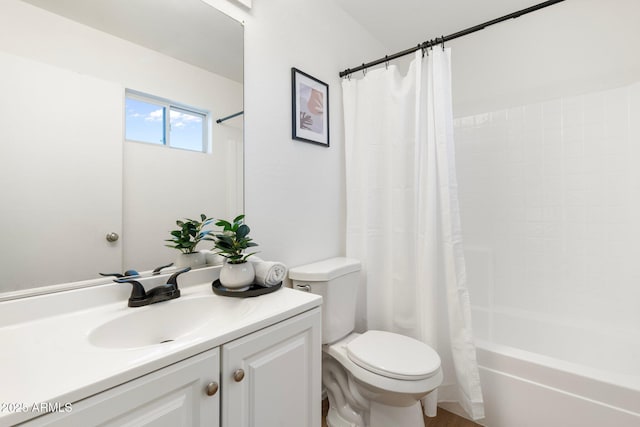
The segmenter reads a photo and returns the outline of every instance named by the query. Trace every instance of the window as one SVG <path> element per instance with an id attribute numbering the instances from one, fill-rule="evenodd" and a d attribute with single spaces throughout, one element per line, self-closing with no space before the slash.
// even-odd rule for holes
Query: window
<path id="1" fill-rule="evenodd" d="M 176 148 L 203 152 L 207 152 L 207 113 L 153 96 L 127 90 L 125 100 L 125 140 L 132 141 L 150 143 Z"/>

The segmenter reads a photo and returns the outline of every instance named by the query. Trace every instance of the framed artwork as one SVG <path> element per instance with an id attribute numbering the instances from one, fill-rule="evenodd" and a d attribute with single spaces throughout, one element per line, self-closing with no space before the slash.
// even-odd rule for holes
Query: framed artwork
<path id="1" fill-rule="evenodd" d="M 299 140 L 329 147 L 329 88 L 327 84 L 293 67 L 292 70 L 292 139 Z"/>

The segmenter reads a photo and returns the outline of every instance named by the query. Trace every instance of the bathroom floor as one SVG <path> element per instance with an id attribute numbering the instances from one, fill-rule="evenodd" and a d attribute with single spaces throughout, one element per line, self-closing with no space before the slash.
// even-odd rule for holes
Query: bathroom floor
<path id="1" fill-rule="evenodd" d="M 425 427 L 481 427 L 480 425 L 442 409 L 438 407 L 438 412 L 437 417 L 433 418 L 425 417 Z M 322 422 L 322 427 L 327 427 L 325 417 L 328 411 L 328 401 L 326 398 L 323 402 L 322 413 L 323 413 Z"/>

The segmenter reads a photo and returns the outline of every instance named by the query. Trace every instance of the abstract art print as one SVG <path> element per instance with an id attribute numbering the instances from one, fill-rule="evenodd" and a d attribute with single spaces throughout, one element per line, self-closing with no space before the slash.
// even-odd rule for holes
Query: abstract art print
<path id="1" fill-rule="evenodd" d="M 329 147 L 329 113 L 328 109 L 329 93 L 329 88 L 327 84 L 295 68 L 292 68 L 292 138 L 298 140 L 317 144 Z"/>

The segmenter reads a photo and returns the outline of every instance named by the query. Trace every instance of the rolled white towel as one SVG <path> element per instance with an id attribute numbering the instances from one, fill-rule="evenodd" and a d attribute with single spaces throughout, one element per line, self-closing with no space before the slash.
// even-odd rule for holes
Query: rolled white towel
<path id="1" fill-rule="evenodd" d="M 287 268 L 283 263 L 271 261 L 265 261 L 258 257 L 252 256 L 250 259 L 253 264 L 255 272 L 255 282 L 261 285 L 269 287 L 279 284 L 286 276 L 287 272 Z"/>

